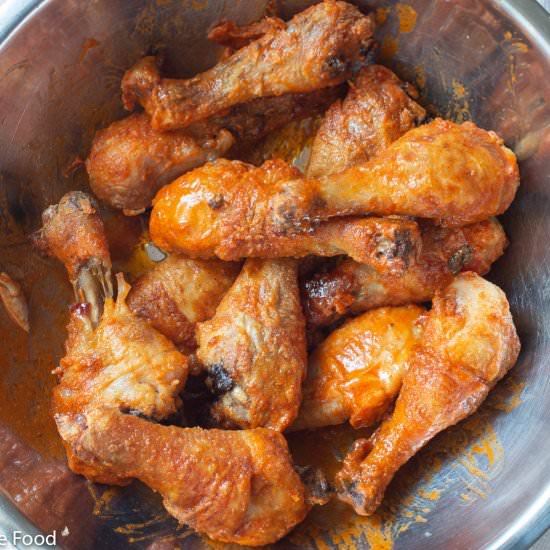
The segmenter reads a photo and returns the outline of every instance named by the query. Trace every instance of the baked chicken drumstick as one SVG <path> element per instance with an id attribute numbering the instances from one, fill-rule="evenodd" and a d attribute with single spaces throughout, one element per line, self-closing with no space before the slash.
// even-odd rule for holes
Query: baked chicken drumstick
<path id="1" fill-rule="evenodd" d="M 123 485 L 136 478 L 162 495 L 167 510 L 179 520 L 217 540 L 250 545 L 263 545 L 277 540 L 304 518 L 310 506 L 304 486 L 294 469 L 283 436 L 270 430 L 262 429 L 229 432 L 196 428 L 167 427 L 153 423 L 175 412 L 179 404 L 178 396 L 187 375 L 187 360 L 168 339 L 160 334 L 147 322 L 132 314 L 125 303 L 128 288 L 120 274 L 117 301 L 107 290 L 102 317 L 95 323 L 87 303 L 76 304 L 72 310 L 65 356 L 56 372 L 60 381 L 53 394 L 53 413 L 73 470 L 97 482 Z M 50 210 L 42 236 L 52 254 L 63 260 L 68 258 L 48 237 L 52 210 Z M 89 236 L 88 250 L 92 251 L 95 235 L 82 228 L 80 235 L 84 247 Z M 98 282 L 91 289 L 111 289 L 106 281 Z M 65 234 L 74 228 L 74 219 L 68 218 Z M 57 230 L 61 232 L 63 219 L 54 217 Z M 103 272 L 96 270 L 89 277 L 105 278 Z M 82 198 L 71 194 L 65 201 Z M 94 303 L 102 302 L 102 296 L 97 294 Z"/>
<path id="2" fill-rule="evenodd" d="M 372 19 L 361 14 L 357 8 L 345 2 L 332 0 L 325 0 L 299 13 L 283 28 L 273 26 L 260 38 L 243 47 L 228 58 L 207 71 L 187 80 L 160 79 L 144 74 L 141 66 L 127 71 L 122 82 L 123 101 L 127 109 L 132 110 L 136 103 L 141 103 L 151 118 L 151 124 L 154 129 L 167 130 L 183 128 L 239 103 L 246 103 L 254 98 L 308 92 L 342 83 L 364 62 L 372 41 L 373 24 Z"/>
<path id="3" fill-rule="evenodd" d="M 400 80 L 391 70 L 379 65 L 369 65 L 361 69 L 357 76 L 350 84 L 350 88 L 344 100 L 336 100 L 326 112 L 312 144 L 306 175 L 315 178 L 341 172 L 347 168 L 375 157 L 408 131 L 418 125 L 425 118 L 425 111 L 415 100 L 419 95 L 413 86 Z"/>
<path id="4" fill-rule="evenodd" d="M 494 262 L 503 254 L 507 241 L 503 227 L 493 218 L 461 228 L 441 228 L 428 223 L 422 226 L 422 250 L 417 259 L 401 272 L 375 270 L 370 266 L 346 259 L 329 271 L 311 276 L 302 283 L 302 298 L 309 331 L 331 324 L 348 314 L 357 314 L 381 306 L 396 306 L 412 303 L 421 303 L 431 300 L 437 289 L 443 288 L 452 282 L 454 276 L 461 271 L 474 271 L 481 275 L 486 274 Z"/>
<path id="5" fill-rule="evenodd" d="M 96 132 L 86 164 L 91 189 L 98 198 L 115 208 L 122 209 L 126 215 L 139 213 L 150 206 L 152 199 L 160 188 L 182 174 L 207 162 L 216 159 L 228 151 L 235 141 L 233 136 L 227 129 L 208 122 L 184 131 L 160 132 L 152 129 L 147 114 L 139 113 L 115 122 L 108 127 Z"/>
<path id="6" fill-rule="evenodd" d="M 196 355 L 208 372 L 211 386 L 218 399 L 212 407 L 212 415 L 219 425 L 227 427 L 255 428 L 260 426 L 282 431 L 296 418 L 301 399 L 301 387 L 306 371 L 306 354 L 305 323 L 301 307 L 298 288 L 297 262 L 290 259 L 270 260 L 248 259 L 233 286 L 223 298 L 212 319 L 198 324 L 197 331 L 198 350 Z"/>
<path id="7" fill-rule="evenodd" d="M 348 421 L 355 428 L 367 426 L 379 421 L 393 402 L 399 391 L 403 376 L 409 366 L 422 333 L 419 321 L 425 310 L 418 306 L 410 306 L 378 308 L 353 319 L 334 331 L 312 351 L 309 357 L 307 376 L 303 386 L 303 396 L 299 415 L 291 427 L 292 430 L 309 429 L 338 424 Z"/>
<path id="8" fill-rule="evenodd" d="M 382 423 L 370 440 L 358 440 L 337 477 L 338 497 L 352 506 L 359 515 L 371 515 L 381 503 L 386 488 L 398 469 L 432 438 L 444 429 L 457 423 L 477 410 L 491 389 L 515 363 L 519 354 L 520 344 L 504 293 L 497 287 L 470 271 L 458 276 L 444 291 L 438 291 L 433 301 L 433 306 L 426 319 L 421 343 L 403 379 L 403 384 L 392 415 Z"/>
<path id="9" fill-rule="evenodd" d="M 226 259 L 233 259 L 242 246 L 246 251 L 257 242 L 262 246 L 281 237 L 312 232 L 320 221 L 336 216 L 372 213 L 383 215 L 400 214 L 432 219 L 445 226 L 463 226 L 503 212 L 508 208 L 520 183 L 516 157 L 494 133 L 480 129 L 471 123 L 458 124 L 437 119 L 430 123 L 411 130 L 372 160 L 317 180 L 305 178 L 279 161 L 268 161 L 258 168 L 236 161 L 219 160 L 187 173 L 161 190 L 155 198 L 150 223 L 151 236 L 160 247 L 169 251 L 181 250 L 189 254 L 217 255 Z"/>
<path id="10" fill-rule="evenodd" d="M 188 171 L 224 155 L 235 144 L 242 147 L 256 142 L 269 133 L 290 121 L 300 119 L 320 112 L 338 97 L 339 89 L 327 88 L 307 94 L 288 94 L 283 96 L 260 98 L 245 104 L 236 105 L 225 113 L 218 113 L 206 120 L 194 124 L 182 130 L 162 132 L 151 128 L 149 116 L 144 113 L 134 114 L 96 132 L 86 164 L 91 187 L 97 197 L 113 207 L 124 210 L 127 215 L 138 212 L 149 207 L 154 196 L 161 187 Z M 155 57 L 145 57 L 134 68 L 135 78 L 141 72 L 143 81 L 147 78 L 161 79 Z"/>
<path id="11" fill-rule="evenodd" d="M 76 302 L 87 303 L 90 310 L 89 315 L 94 325 L 98 324 L 105 297 L 113 296 L 110 253 L 102 221 L 98 214 L 95 200 L 84 192 L 73 191 L 65 194 L 58 203 L 47 208 L 42 214 L 43 227 L 33 236 L 34 244 L 45 253 L 60 260 L 65 267 L 74 290 Z"/>
<path id="12" fill-rule="evenodd" d="M 148 319 L 157 330 L 169 338 L 184 353 L 192 353 L 196 350 L 195 327 L 196 323 L 210 319 L 214 314 L 219 303 L 238 275 L 240 268 L 238 263 L 223 262 L 219 260 L 193 260 L 180 255 L 170 255 L 136 280 L 133 284 L 126 301 L 131 310 L 141 317 Z"/>
<path id="13" fill-rule="evenodd" d="M 156 198 L 150 222 L 151 237 L 164 251 L 181 253 L 194 257 L 217 257 L 230 261 L 246 257 L 301 257 L 309 255 L 332 256 L 348 254 L 359 261 L 368 263 L 378 268 L 385 268 L 392 264 L 399 268 L 407 264 L 419 247 L 419 234 L 416 223 L 406 220 L 392 220 L 373 217 L 336 219 L 316 225 L 305 210 L 300 213 L 304 218 L 296 221 L 304 230 L 283 226 L 287 223 L 294 224 L 299 215 L 300 203 L 306 201 L 308 190 L 302 185 L 301 172 L 280 160 L 268 161 L 258 168 L 236 161 L 219 160 L 187 174 L 163 189 Z M 281 217 L 282 228 L 278 229 L 269 227 L 271 216 Z M 291 204 L 295 198 L 296 206 Z"/>
<path id="14" fill-rule="evenodd" d="M 126 477 L 138 479 L 162 495 L 164 506 L 176 519 L 215 540 L 250 546 L 261 546 L 277 541 L 304 518 L 310 507 L 305 489 L 293 466 L 284 435 L 272 430 L 260 428 L 249 430 L 228 431 L 215 429 L 180 428 L 155 424 L 134 416 L 124 415 L 113 410 L 92 409 L 84 416 L 88 427 L 80 432 L 74 445 L 80 455 L 89 460 L 99 461 Z"/>

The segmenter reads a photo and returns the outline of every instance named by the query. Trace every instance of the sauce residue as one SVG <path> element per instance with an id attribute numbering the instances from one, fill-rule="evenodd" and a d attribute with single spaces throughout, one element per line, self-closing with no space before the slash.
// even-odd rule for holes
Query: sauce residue
<path id="1" fill-rule="evenodd" d="M 376 23 L 379 27 L 380 26 L 385 24 L 390 14 L 391 10 L 390 8 L 386 7 L 379 7 L 381 8 L 377 8 L 375 12 L 375 17 Z"/>
<path id="2" fill-rule="evenodd" d="M 0 358 L 0 400 L 5 406 L 0 407 L 0 423 L 10 426 L 22 439 L 45 457 L 58 458 L 64 454 L 50 410 L 50 395 L 56 380 L 51 373 L 62 353 L 65 334 L 65 326 L 68 321 L 66 306 L 72 294 L 62 270 L 52 269 L 46 262 L 40 261 L 29 245 L 10 249 L 11 254 L 17 250 L 27 259 L 21 264 L 21 278 L 12 268 L 6 268 L 22 285 L 29 306 L 30 334 L 23 333 L 8 318 L 4 308 L 0 308 L 0 338 L 4 344 Z M 9 255 L 6 249 L 2 260 L 7 261 Z M 35 268 L 29 267 L 32 262 Z"/>
<path id="3" fill-rule="evenodd" d="M 279 158 L 293 165 L 302 171 L 306 169 L 313 140 L 323 117 L 317 116 L 291 122 L 267 136 L 249 155 L 244 155 L 246 160 L 258 165 L 271 158 Z"/>
<path id="4" fill-rule="evenodd" d="M 416 25 L 417 15 L 416 11 L 409 5 L 401 3 L 397 3 L 395 7 L 399 20 L 399 31 L 403 33 L 408 33 L 413 31 Z"/>
<path id="5" fill-rule="evenodd" d="M 121 546 L 125 545 L 125 541 L 130 544 L 149 541 L 158 545 L 162 542 L 173 542 L 177 547 L 177 542 L 193 536 L 198 538 L 197 534 L 189 527 L 180 525 L 166 512 L 157 496 L 140 483 L 134 483 L 129 488 L 109 487 L 88 482 L 88 490 L 94 504 L 93 515 L 100 519 L 108 520 Z"/>
<path id="6" fill-rule="evenodd" d="M 89 51 L 90 50 L 99 46 L 100 42 L 93 38 L 88 38 L 86 39 L 85 39 L 81 48 L 78 60 L 79 63 L 83 63 L 82 62 L 86 56 Z"/>
<path id="7" fill-rule="evenodd" d="M 470 106 L 469 101 L 469 92 L 463 83 L 458 80 L 453 78 L 451 82 L 451 88 L 452 92 L 451 97 L 446 115 L 446 117 L 460 123 L 471 120 Z"/>
<path id="8" fill-rule="evenodd" d="M 389 60 L 397 53 L 399 46 L 398 39 L 389 35 L 387 35 L 383 38 L 380 49 L 380 54 L 383 60 Z"/>
<path id="9" fill-rule="evenodd" d="M 415 76 L 416 74 L 415 82 L 418 89 L 421 94 L 425 94 L 427 84 L 427 80 L 425 68 L 419 65 L 414 68 Z"/>

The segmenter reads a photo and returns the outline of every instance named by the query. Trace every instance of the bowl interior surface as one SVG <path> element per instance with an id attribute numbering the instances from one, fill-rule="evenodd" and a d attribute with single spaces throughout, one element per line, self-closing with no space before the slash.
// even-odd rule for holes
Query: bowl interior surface
<path id="1" fill-rule="evenodd" d="M 516 201 L 502 219 L 511 245 L 488 277 L 506 290 L 523 346 L 519 362 L 474 416 L 438 437 L 399 473 L 380 512 L 372 518 L 358 518 L 336 505 L 314 511 L 308 520 L 273 548 L 436 548 L 455 549 L 527 547 L 550 523 L 550 439 L 547 435 L 550 413 L 550 21 L 534 1 L 460 0 L 410 0 L 406 3 L 369 0 L 357 2 L 363 9 L 375 11 L 380 42 L 379 57 L 403 78 L 415 82 L 429 111 L 458 121 L 471 120 L 500 134 L 519 157 L 522 182 Z M 175 542 L 186 548 L 204 548 L 212 544 L 169 518 L 157 497 L 137 483 L 124 490 L 94 486 L 68 472 L 49 408 L 49 393 L 55 381 L 51 373 L 62 354 L 71 290 L 61 267 L 34 252 L 28 236 L 40 226 L 40 212 L 69 189 L 87 189 L 85 170 L 73 169 L 75 160 L 86 157 L 95 130 L 124 115 L 118 94 L 122 73 L 144 54 L 161 50 L 166 54 L 165 73 L 173 77 L 188 77 L 214 64 L 221 51 L 205 39 L 210 24 L 226 18 L 242 23 L 259 19 L 269 2 L 261 0 L 141 0 L 80 2 L 76 0 L 6 1 L 0 8 L 0 269 L 22 282 L 30 307 L 31 335 L 20 333 L 0 308 L 0 467 L 0 530 L 57 531 L 59 543 L 69 548 L 142 548 Z M 305 436 L 294 452 L 314 454 L 352 440 L 349 429 Z M 287 17 L 313 2 L 300 0 L 279 0 L 279 12 Z"/>

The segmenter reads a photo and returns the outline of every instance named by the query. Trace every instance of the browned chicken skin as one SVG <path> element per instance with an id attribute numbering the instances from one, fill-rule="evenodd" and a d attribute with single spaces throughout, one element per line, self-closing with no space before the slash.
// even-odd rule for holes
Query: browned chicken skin
<path id="1" fill-rule="evenodd" d="M 404 377 L 402 388 L 391 417 L 384 421 L 370 440 L 358 440 L 337 477 L 339 498 L 353 506 L 357 514 L 371 515 L 381 503 L 385 489 L 398 469 L 435 435 L 473 413 L 481 404 L 490 390 L 516 362 L 520 346 L 506 297 L 500 289 L 472 272 L 459 275 L 444 291 L 438 291 L 425 321 L 421 343 Z"/>
<path id="2" fill-rule="evenodd" d="M 34 243 L 46 253 L 59 259 L 67 270 L 71 284 L 76 284 L 81 271 L 89 262 L 91 258 L 97 258 L 99 264 L 111 269 L 111 261 L 103 224 L 98 214 L 96 201 L 87 194 L 79 191 L 72 191 L 65 194 L 58 203 L 47 208 L 42 215 L 43 226 L 34 236 Z"/>
<path id="3" fill-rule="evenodd" d="M 178 404 L 177 396 L 185 380 L 187 362 L 169 341 L 146 322 L 131 314 L 124 302 L 127 289 L 121 288 L 116 305 L 108 298 L 100 325 L 94 331 L 85 318 L 85 308 L 75 308 L 69 331 L 67 353 L 58 371 L 60 382 L 54 391 L 53 409 L 58 428 L 66 446 L 71 469 L 101 483 L 123 484 L 134 478 L 139 479 L 161 494 L 167 510 L 179 520 L 217 540 L 253 545 L 262 545 L 277 540 L 304 517 L 309 508 L 304 487 L 293 467 L 284 438 L 272 431 L 263 429 L 227 432 L 189 428 L 164 427 L 123 413 L 130 412 L 154 419 L 164 418 L 173 412 Z"/>
<path id="4" fill-rule="evenodd" d="M 244 26 L 240 26 L 231 21 L 223 21 L 213 26 L 208 33 L 208 39 L 233 51 L 231 53 L 248 45 L 252 42 L 261 38 L 266 34 L 284 30 L 286 26 L 285 22 L 277 17 L 265 17 L 258 21 Z"/>
<path id="5" fill-rule="evenodd" d="M 331 215 L 340 214 L 357 214 L 369 211 L 381 215 L 399 214 L 432 219 L 445 226 L 463 226 L 504 212 L 513 200 L 519 183 L 519 172 L 516 158 L 513 152 L 505 147 L 501 139 L 494 133 L 479 128 L 470 122 L 461 124 L 437 119 L 432 122 L 410 130 L 370 161 L 356 165 L 340 173 L 322 177 L 320 181 L 321 195 Z"/>
<path id="6" fill-rule="evenodd" d="M 124 209 L 126 213 L 137 213 L 150 206 L 152 199 L 160 188 L 182 174 L 222 155 L 233 145 L 234 139 L 231 133 L 222 127 L 207 123 L 184 130 L 163 133 L 152 129 L 147 115 L 143 113 L 132 115 L 96 132 L 90 153 L 86 161 L 86 166 L 89 176 L 90 186 L 98 198 L 116 208 Z"/>
<path id="7" fill-rule="evenodd" d="M 174 413 L 180 404 L 178 396 L 186 380 L 188 361 L 168 339 L 130 311 L 125 301 L 129 289 L 120 274 L 117 300 L 107 293 L 101 318 L 97 323 L 90 317 L 91 309 L 86 303 L 73 306 L 65 355 L 56 371 L 60 381 L 53 394 L 53 412 L 72 469 L 94 481 L 113 484 L 126 484 L 134 478 L 139 479 L 161 494 L 167 510 L 178 519 L 217 540 L 252 545 L 263 545 L 277 540 L 304 518 L 310 506 L 306 491 L 292 464 L 284 437 L 272 431 L 263 429 L 234 432 L 166 427 L 126 414 L 131 413 L 158 421 Z M 55 207 L 50 207 L 41 236 L 48 251 L 65 262 L 69 273 L 75 270 L 74 262 L 59 245 L 58 236 L 69 231 L 70 225 L 63 229 L 63 219 L 55 216 L 68 207 L 66 223 L 72 224 L 79 209 L 85 223 L 79 233 L 83 250 L 89 247 L 102 233 L 101 221 L 95 212 L 88 210 L 90 202 L 84 194 L 71 194 Z M 113 289 L 106 281 L 98 282 L 91 289 Z M 103 278 L 106 273 L 95 270 L 89 276 Z M 82 280 L 80 276 L 72 280 L 77 288 Z M 86 270 L 89 261 L 76 271 Z M 103 299 L 99 294 L 94 301 L 99 302 Z"/>
<path id="8" fill-rule="evenodd" d="M 376 307 L 403 305 L 409 303 L 419 303 L 431 300 L 437 289 L 442 288 L 451 282 L 454 275 L 463 270 L 471 270 L 483 275 L 489 271 L 491 265 L 502 255 L 507 244 L 507 239 L 500 223 L 494 218 L 458 229 L 441 228 L 428 224 L 423 225 L 422 236 L 422 250 L 418 259 L 402 272 L 381 272 L 347 258 L 330 271 L 309 277 L 302 283 L 302 294 L 304 309 L 310 330 L 331 324 L 347 314 L 357 314 Z"/>
<path id="9" fill-rule="evenodd" d="M 368 160 L 385 150 L 388 146 L 422 121 L 426 115 L 424 109 L 414 101 L 418 98 L 418 93 L 412 85 L 402 82 L 391 70 L 379 65 L 372 65 L 362 68 L 355 80 L 350 83 L 350 89 L 345 99 L 336 101 L 327 111 L 317 132 L 311 147 L 311 153 L 306 173 L 310 177 L 318 177 L 341 172 L 351 166 Z"/>
<path id="10" fill-rule="evenodd" d="M 170 255 L 150 271 L 138 278 L 132 286 L 127 299 L 128 306 L 136 314 L 149 320 L 156 329 L 173 341 L 183 353 L 191 353 L 196 349 L 195 332 L 195 324 L 210 319 L 214 314 L 219 303 L 236 278 L 240 268 L 239 264 L 212 260 L 194 260 L 178 255 Z"/>
<path id="11" fill-rule="evenodd" d="M 254 243 L 250 248 L 240 247 L 240 255 L 271 258 L 282 257 L 301 258 L 310 255 L 325 257 L 347 255 L 359 262 L 370 265 L 375 269 L 401 272 L 414 260 L 421 247 L 420 232 L 416 223 L 409 220 L 372 217 L 344 217 L 323 222 L 311 232 L 287 237 L 279 236 L 265 243 Z"/>
<path id="12" fill-rule="evenodd" d="M 81 304 L 73 307 L 66 345 L 66 354 L 56 372 L 59 377 L 59 384 L 53 391 L 53 412 L 59 432 L 67 449 L 71 469 L 99 482 L 108 483 L 123 483 L 126 477 L 100 463 L 90 464 L 82 461 L 73 446 L 84 428 L 81 417 L 88 409 L 103 408 L 132 413 L 138 413 L 151 419 L 160 420 L 176 412 L 180 404 L 178 395 L 183 388 L 187 377 L 188 365 L 186 357 L 179 353 L 174 344 L 129 310 L 125 301 L 129 288 L 120 277 L 119 282 L 118 297 L 115 303 L 112 297 L 107 297 L 101 319 L 97 327 L 90 321 L 88 304 Z"/>
<path id="13" fill-rule="evenodd" d="M 309 509 L 305 489 L 293 467 L 284 436 L 274 431 L 262 428 L 235 431 L 209 430 L 163 426 L 110 410 L 95 409 L 86 414 L 87 427 L 75 445 L 80 456 L 108 465 L 125 476 L 138 479 L 162 495 L 164 506 L 177 519 L 215 540 L 251 546 L 260 546 L 277 541 L 305 517 Z"/>
<path id="14" fill-rule="evenodd" d="M 418 322 L 424 312 L 422 307 L 410 306 L 378 308 L 349 321 L 329 335 L 309 356 L 307 377 L 303 386 L 303 397 L 299 415 L 291 430 L 308 429 L 337 424 L 347 421 L 355 428 L 371 425 L 381 419 L 398 394 L 403 376 L 409 366 L 422 332 Z"/>
<path id="15" fill-rule="evenodd" d="M 219 160 L 192 171 L 162 189 L 155 199 L 150 222 L 151 237 L 164 250 L 179 250 L 191 255 L 216 254 L 223 259 L 235 259 L 235 249 L 260 242 L 263 246 L 281 236 L 292 236 L 313 231 L 320 221 L 337 215 L 374 213 L 384 215 L 397 214 L 431 218 L 446 226 L 460 226 L 482 220 L 506 210 L 514 196 L 520 179 L 515 155 L 506 148 L 495 134 L 478 128 L 471 123 L 458 124 L 438 119 L 430 123 L 409 131 L 373 160 L 317 180 L 307 178 L 281 161 L 268 161 L 258 168 L 236 161 Z"/>
<path id="16" fill-rule="evenodd" d="M 183 128 L 239 103 L 245 103 L 257 97 L 276 96 L 288 93 L 303 93 L 343 83 L 365 59 L 372 40 L 373 23 L 371 18 L 363 16 L 356 7 L 344 2 L 326 0 L 299 13 L 283 28 L 271 28 L 262 37 L 240 49 L 231 56 L 211 69 L 188 80 L 161 79 L 142 65 L 132 68 L 125 74 L 122 85 L 124 103 L 127 109 L 133 109 L 136 103 L 140 102 L 150 116 L 153 128 L 165 130 Z"/>
<path id="17" fill-rule="evenodd" d="M 113 295 L 111 276 L 111 260 L 103 223 L 97 211 L 97 205 L 94 199 L 85 193 L 77 191 L 72 191 L 65 194 L 58 203 L 47 208 L 42 215 L 43 226 L 33 237 L 34 244 L 47 254 L 60 260 L 65 267 L 74 290 L 76 301 L 90 303 L 91 310 L 90 315 L 93 322 L 97 325 L 101 312 L 102 298 Z"/>
<path id="18" fill-rule="evenodd" d="M 92 190 L 103 201 L 130 214 L 138 213 L 149 206 L 157 191 L 164 185 L 190 170 L 226 154 L 234 144 L 240 148 L 248 146 L 288 122 L 318 113 L 338 97 L 340 90 L 336 88 L 329 88 L 306 94 L 288 94 L 284 96 L 263 98 L 235 106 L 225 113 L 218 113 L 207 120 L 196 123 L 183 130 L 163 132 L 151 128 L 149 117 L 144 113 L 132 115 L 96 132 L 86 164 Z M 142 59 L 140 65 L 147 74 L 160 76 L 154 56 Z"/>
<path id="19" fill-rule="evenodd" d="M 297 277 L 297 263 L 291 259 L 271 260 L 248 259 L 245 263 L 242 271 L 232 287 L 222 300 L 211 320 L 199 324 L 197 328 L 198 351 L 197 356 L 209 373 L 211 386 L 218 399 L 212 407 L 212 415 L 220 426 L 245 428 L 267 427 L 280 431 L 284 430 L 296 417 L 301 399 L 301 386 L 306 372 L 306 355 L 305 324 L 299 297 Z"/>
<path id="20" fill-rule="evenodd" d="M 79 303 L 72 308 L 66 344 L 66 354 L 56 371 L 61 382 L 53 392 L 53 410 L 58 429 L 66 447 L 71 468 L 75 471 L 102 482 L 125 483 L 125 479 L 101 464 L 89 464 L 81 461 L 74 453 L 72 442 L 86 424 L 81 415 L 91 405 L 138 413 L 158 420 L 176 412 L 179 402 L 178 395 L 187 379 L 188 361 L 167 338 L 160 334 L 146 321 L 139 318 L 128 309 L 125 301 L 129 288 L 120 275 L 118 300 L 114 302 L 110 268 L 111 263 L 103 224 L 92 198 L 84 193 L 72 191 L 64 195 L 58 204 L 51 206 L 43 212 L 43 226 L 34 239 L 44 251 L 58 259 L 65 265 Z"/>
<path id="21" fill-rule="evenodd" d="M 280 96 L 258 98 L 247 103 L 235 105 L 227 112 L 218 113 L 209 118 L 207 122 L 230 131 L 236 141 L 236 148 L 253 145 L 270 133 L 290 122 L 316 115 L 325 110 L 335 99 L 341 95 L 342 87 L 338 86 L 313 91 L 309 93 L 293 93 Z M 205 124 L 201 122 L 194 124 L 191 128 Z"/>
<path id="22" fill-rule="evenodd" d="M 215 256 L 228 261 L 248 257 L 301 257 L 313 254 L 324 256 L 347 254 L 358 260 L 382 269 L 402 269 L 414 258 L 419 242 L 419 233 L 415 223 L 407 220 L 371 218 L 345 218 L 326 221 L 309 231 L 284 231 L 287 218 L 294 215 L 292 198 L 301 199 L 300 188 L 287 194 L 287 185 L 300 182 L 302 176 L 298 170 L 279 160 L 268 161 L 258 168 L 235 161 L 220 160 L 181 177 L 159 193 L 151 219 L 150 228 L 152 238 L 164 251 L 181 253 L 194 257 L 210 258 Z M 262 194 L 270 194 L 276 186 L 281 191 L 281 228 L 266 228 L 262 216 L 271 216 L 273 207 L 270 203 L 262 204 Z M 177 215 L 179 222 L 167 217 Z M 243 209 L 229 207 L 243 204 Z M 244 211 L 248 206 L 246 202 L 250 205 L 250 213 Z M 270 231 L 270 239 L 263 238 Z M 255 227 L 255 216 L 260 227 Z M 171 204 L 175 207 L 165 211 Z M 305 224 L 311 223 L 306 217 Z M 285 214 L 287 207 L 291 212 Z"/>

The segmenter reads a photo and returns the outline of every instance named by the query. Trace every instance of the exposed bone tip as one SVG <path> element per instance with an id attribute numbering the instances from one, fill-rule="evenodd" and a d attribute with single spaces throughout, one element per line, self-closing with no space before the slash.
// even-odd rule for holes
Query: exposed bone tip
<path id="1" fill-rule="evenodd" d="M 15 281 L 5 272 L 0 272 L 0 297 L 11 320 L 20 328 L 29 334 L 30 328 L 28 317 L 28 308 L 26 300 L 20 285 Z"/>

